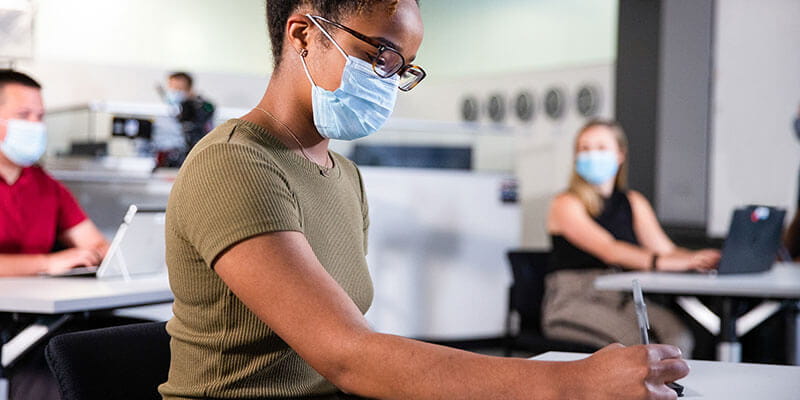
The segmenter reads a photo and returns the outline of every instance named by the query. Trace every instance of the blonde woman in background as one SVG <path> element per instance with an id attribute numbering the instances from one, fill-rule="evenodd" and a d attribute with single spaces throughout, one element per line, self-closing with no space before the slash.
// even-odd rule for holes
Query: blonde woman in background
<path id="1" fill-rule="evenodd" d="M 543 319 L 544 332 L 548 337 L 582 342 L 600 347 L 616 341 L 629 346 L 640 342 L 631 296 L 627 293 L 595 290 L 592 283 L 598 276 L 622 270 L 657 271 L 706 271 L 717 267 L 720 255 L 718 251 L 710 249 L 691 251 L 677 247 L 663 231 L 650 204 L 642 194 L 627 188 L 627 140 L 621 126 L 615 122 L 596 120 L 588 123 L 579 131 L 575 146 L 575 162 L 568 189 L 554 199 L 548 216 L 547 227 L 552 239 L 552 256 L 547 280 Z M 691 334 L 676 316 L 666 309 L 650 302 L 649 308 L 651 328 L 656 340 L 680 347 L 685 355 L 690 355 L 694 344 Z"/>

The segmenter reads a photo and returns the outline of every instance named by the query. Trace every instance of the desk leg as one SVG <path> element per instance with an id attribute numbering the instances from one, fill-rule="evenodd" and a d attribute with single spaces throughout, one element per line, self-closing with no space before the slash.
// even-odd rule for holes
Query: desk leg
<path id="1" fill-rule="evenodd" d="M 717 348 L 717 360 L 725 362 L 741 362 L 741 344 L 738 342 L 736 334 L 736 316 L 734 307 L 735 303 L 734 299 L 726 297 L 722 299 L 722 309 L 720 321 L 720 333 L 719 342 Z"/>

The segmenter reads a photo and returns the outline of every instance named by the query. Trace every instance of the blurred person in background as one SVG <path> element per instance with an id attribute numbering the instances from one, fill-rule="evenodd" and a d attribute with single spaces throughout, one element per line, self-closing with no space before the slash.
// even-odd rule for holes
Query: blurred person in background
<path id="1" fill-rule="evenodd" d="M 640 342 L 639 329 L 634 314 L 633 298 L 628 293 L 595 290 L 593 284 L 596 277 L 622 270 L 657 271 L 707 271 L 715 268 L 720 258 L 719 251 L 711 249 L 692 251 L 677 247 L 663 231 L 649 202 L 641 193 L 627 189 L 627 140 L 621 126 L 615 122 L 596 120 L 588 123 L 579 131 L 574 148 L 575 161 L 568 189 L 553 200 L 546 225 L 552 239 L 552 252 L 543 308 L 543 328 L 546 335 L 552 338 L 582 342 L 600 347 L 616 341 L 629 346 Z M 691 354 L 693 343 L 691 333 L 673 313 L 651 302 L 648 306 L 652 329 L 658 342 L 676 345 L 687 355 Z"/>
<path id="2" fill-rule="evenodd" d="M 74 267 L 98 265 L 108 248 L 108 243 L 92 221 L 86 215 L 68 189 L 51 177 L 36 163 L 45 152 L 47 141 L 46 129 L 43 123 L 44 109 L 39 83 L 24 73 L 10 70 L 0 70 L 0 276 L 16 276 L 46 274 L 58 274 Z M 58 243 L 67 249 L 50 253 Z"/>
<path id="3" fill-rule="evenodd" d="M 157 152 L 157 166 L 175 168 L 180 167 L 188 153 L 200 139 L 206 135 L 213 127 L 213 122 L 215 106 L 194 91 L 194 78 L 186 72 L 174 72 L 168 76 L 166 89 L 163 94 L 165 100 L 171 107 L 175 114 L 174 118 L 178 125 L 177 129 L 163 124 L 157 124 L 158 135 L 160 137 L 155 144 Z"/>
<path id="4" fill-rule="evenodd" d="M 40 84 L 29 76 L 17 71 L 2 69 L 0 73 L 0 277 L 63 273 L 74 267 L 99 265 L 108 248 L 108 243 L 92 221 L 88 218 L 68 189 L 48 175 L 37 163 L 45 151 L 47 142 L 46 128 L 43 122 L 44 110 Z M 57 384 L 45 362 L 43 344 L 30 349 L 6 372 L 10 378 L 10 399 L 59 399 Z M 129 323 L 138 321 L 130 319 L 107 317 L 76 318 L 57 329 L 62 332 Z M 24 327 L 36 320 L 38 316 L 0 314 L 4 334 L 15 335 Z M 67 249 L 52 252 L 58 246 Z"/>

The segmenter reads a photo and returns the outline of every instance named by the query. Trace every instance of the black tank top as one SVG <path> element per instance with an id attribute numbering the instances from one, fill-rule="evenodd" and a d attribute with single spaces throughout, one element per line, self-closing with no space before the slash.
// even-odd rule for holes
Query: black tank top
<path id="1" fill-rule="evenodd" d="M 603 210 L 600 215 L 594 218 L 597 223 L 613 235 L 615 239 L 636 245 L 639 244 L 634 231 L 632 209 L 626 192 L 615 190 L 610 197 L 604 200 Z M 603 269 L 610 267 L 596 257 L 578 248 L 561 235 L 551 235 L 552 249 L 549 266 L 550 271 L 584 269 Z"/>

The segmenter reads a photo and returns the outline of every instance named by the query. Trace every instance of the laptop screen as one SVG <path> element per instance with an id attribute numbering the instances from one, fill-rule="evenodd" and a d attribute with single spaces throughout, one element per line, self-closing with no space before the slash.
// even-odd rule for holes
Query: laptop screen
<path id="1" fill-rule="evenodd" d="M 165 271 L 165 238 L 164 234 L 165 216 L 164 210 L 140 210 L 131 205 L 122 223 L 118 229 L 112 241 L 107 254 L 97 272 L 97 278 L 115 278 L 146 274 L 156 274 Z"/>
<path id="2" fill-rule="evenodd" d="M 750 273 L 763 272 L 769 270 L 775 262 L 778 254 L 786 211 L 778 208 L 752 205 L 735 210 L 732 218 L 728 236 L 724 244 L 719 269 L 719 274 Z"/>

